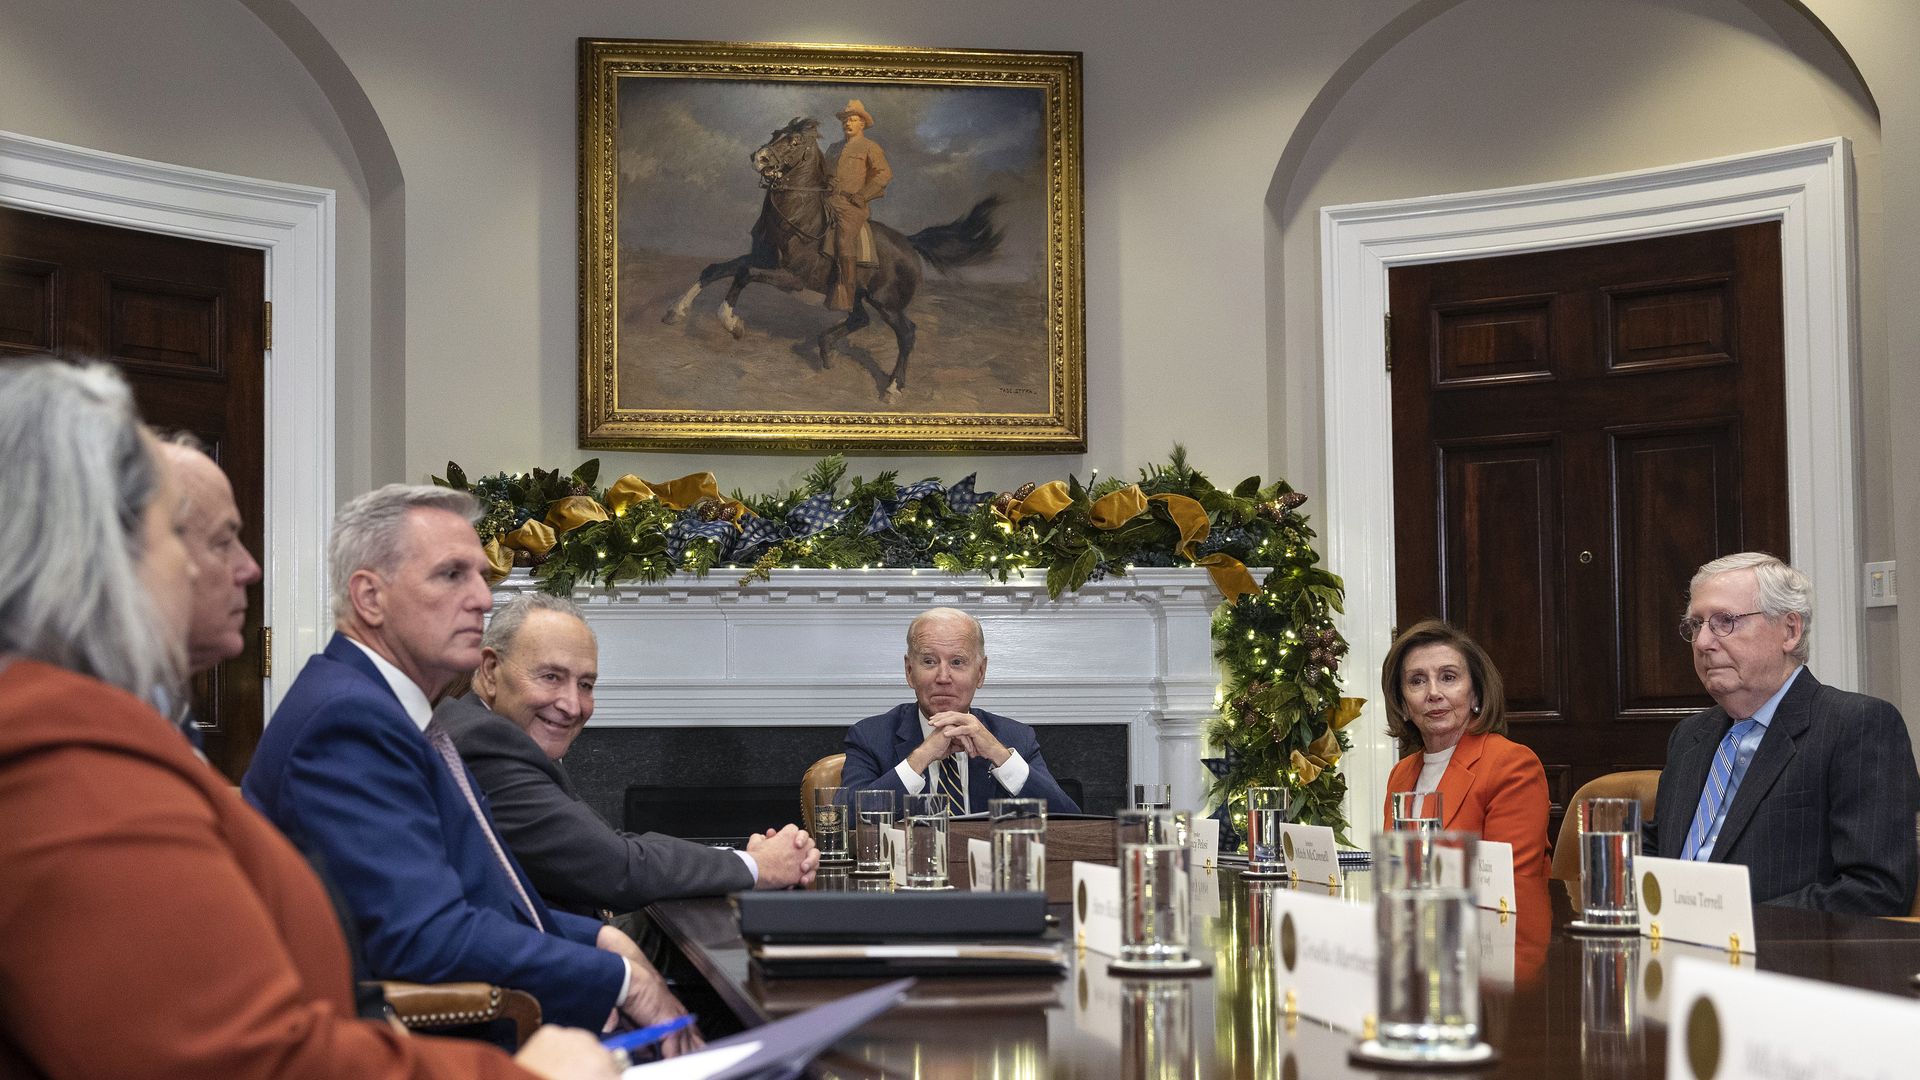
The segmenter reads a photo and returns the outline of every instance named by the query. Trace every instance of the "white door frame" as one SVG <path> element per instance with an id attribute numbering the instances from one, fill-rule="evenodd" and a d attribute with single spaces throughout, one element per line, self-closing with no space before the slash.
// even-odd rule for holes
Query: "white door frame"
<path id="1" fill-rule="evenodd" d="M 273 304 L 272 348 L 265 359 L 264 551 L 258 553 L 267 575 L 263 624 L 274 628 L 274 675 L 262 688 L 267 717 L 306 658 L 320 649 L 331 626 L 323 552 L 334 509 L 334 379 L 335 193 L 330 190 L 240 177 L 111 154 L 0 131 L 0 204 L 46 214 L 263 250 L 266 266 L 265 299 Z"/>
<path id="2" fill-rule="evenodd" d="M 1789 521 L 1793 559 L 1814 582 L 1818 606 L 1809 664 L 1826 681 L 1846 688 L 1860 685 L 1862 615 L 1856 569 L 1860 564 L 1854 386 L 1856 357 L 1852 187 L 1849 143 L 1836 139 L 1652 170 L 1474 193 L 1328 207 L 1321 210 L 1328 566 L 1345 577 L 1348 691 L 1372 697 L 1395 617 L 1395 538 L 1389 382 L 1384 363 L 1383 319 L 1388 309 L 1387 272 L 1391 267 L 1597 244 L 1772 220 L 1781 224 Z M 1372 699 L 1351 731 L 1355 746 L 1346 759 L 1353 836 L 1362 843 L 1372 834 L 1395 749 L 1384 734 L 1384 710 Z"/>

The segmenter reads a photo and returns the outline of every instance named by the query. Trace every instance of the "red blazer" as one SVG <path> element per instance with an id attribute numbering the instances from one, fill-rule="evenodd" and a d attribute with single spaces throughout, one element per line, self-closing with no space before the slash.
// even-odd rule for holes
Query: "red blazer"
<path id="1" fill-rule="evenodd" d="M 1513 845 L 1515 875 L 1546 877 L 1549 873 L 1547 830 L 1549 804 L 1544 770 L 1533 751 L 1496 733 L 1462 736 L 1437 786 L 1442 797 L 1443 829 L 1476 832 L 1484 839 Z M 1388 799 L 1383 802 L 1383 824 L 1390 814 L 1391 793 L 1412 791 L 1423 766 L 1423 755 L 1419 751 L 1400 760 L 1389 774 Z"/>
<path id="2" fill-rule="evenodd" d="M 140 1076 L 150 1078 L 531 1078 L 494 1046 L 473 1042 L 408 1036 L 383 1023 L 355 1018 L 348 951 L 326 892 L 301 855 L 150 707 L 116 688 L 55 667 L 15 658 L 0 671 L 0 891 L 0 1077 Z"/>

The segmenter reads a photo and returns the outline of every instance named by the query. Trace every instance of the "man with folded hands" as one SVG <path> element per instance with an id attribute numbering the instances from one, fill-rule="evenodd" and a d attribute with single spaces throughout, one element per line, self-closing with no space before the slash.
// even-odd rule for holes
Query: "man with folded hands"
<path id="1" fill-rule="evenodd" d="M 480 662 L 482 629 L 492 602 L 485 575 L 489 565 L 473 527 L 479 504 L 464 491 L 395 484 L 354 499 L 337 516 L 328 548 L 336 635 L 300 672 L 264 733 L 242 787 L 247 798 L 333 876 L 359 930 L 373 977 L 424 982 L 483 981 L 524 990 L 538 998 L 546 1020 L 597 1031 L 621 1022 L 647 1026 L 686 1014 L 633 941 L 614 927 L 546 906 L 504 845 L 448 735 L 431 723 L 431 697 Z M 689 1030 L 669 1041 L 669 1054 L 699 1044 Z"/>
<path id="2" fill-rule="evenodd" d="M 612 829 L 576 792 L 562 760 L 593 713 L 598 640 L 575 604 L 543 592 L 517 597 L 495 613 L 487 629 L 469 695 L 442 700 L 433 721 L 445 729 L 486 794 L 502 836 L 542 896 L 555 907 L 582 913 L 635 910 L 657 900 L 811 883 L 819 857 L 812 839 L 795 825 L 748 838 L 745 851 L 723 851 L 658 833 L 636 834 Z"/>
<path id="3" fill-rule="evenodd" d="M 1690 583 L 1690 602 L 1679 632 L 1691 644 L 1695 670 L 1716 705 L 1681 721 L 1670 738 L 1666 767 L 1661 773 L 1655 814 L 1645 827 L 1645 851 L 1661 857 L 1745 864 L 1754 901 L 1811 909 L 1887 916 L 1908 914 L 1916 884 L 1915 814 L 1920 808 L 1920 785 L 1906 724 L 1889 702 L 1824 685 L 1805 667 L 1813 593 L 1805 575 L 1770 554 L 1741 552 L 1700 566 Z"/>
<path id="4" fill-rule="evenodd" d="M 1063 791 L 1048 769 L 1032 727 L 970 706 L 975 693 L 984 681 L 987 665 L 982 628 L 974 617 L 955 608 L 934 608 L 917 615 L 908 628 L 905 674 L 917 700 L 859 722 L 847 732 L 841 785 L 855 789 L 890 789 L 903 794 L 937 793 L 948 796 L 954 814 L 983 812 L 993 798 L 1022 797 L 1044 799 L 1052 813 L 1079 813 L 1079 807 Z"/>

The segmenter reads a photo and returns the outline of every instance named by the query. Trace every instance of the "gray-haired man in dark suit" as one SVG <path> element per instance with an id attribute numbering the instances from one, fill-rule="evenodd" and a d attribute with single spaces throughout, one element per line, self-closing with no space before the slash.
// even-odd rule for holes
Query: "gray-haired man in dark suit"
<path id="1" fill-rule="evenodd" d="M 1920 786 L 1907 729 L 1897 708 L 1884 701 L 1822 685 L 1805 666 L 1812 588 L 1804 574 L 1771 555 L 1744 552 L 1707 562 L 1693 577 L 1682 635 L 1690 641 L 1696 672 L 1717 705 L 1681 721 L 1670 739 L 1667 763 L 1660 778 L 1656 815 L 1646 828 L 1646 851 L 1657 856 L 1746 864 L 1754 900 L 1810 909 L 1880 915 L 1905 915 L 1913 903 L 1916 880 L 1916 811 L 1920 811 Z"/>
<path id="2" fill-rule="evenodd" d="M 597 677 L 597 640 L 576 605 L 541 593 L 516 598 L 493 616 L 483 640 L 482 659 L 469 694 L 441 702 L 434 714 L 487 795 L 501 835 L 541 894 L 553 906 L 581 913 L 635 910 L 656 900 L 787 886 L 812 880 L 819 857 L 810 836 L 794 826 L 748 839 L 746 851 L 723 851 L 658 833 L 636 834 L 613 829 L 577 795 L 561 760 L 594 711 L 593 690 Z"/>

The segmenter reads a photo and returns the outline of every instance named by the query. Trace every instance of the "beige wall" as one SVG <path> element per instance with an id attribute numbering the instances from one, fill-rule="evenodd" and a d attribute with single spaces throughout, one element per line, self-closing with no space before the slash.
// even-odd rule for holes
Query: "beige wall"
<path id="1" fill-rule="evenodd" d="M 1920 14 L 1903 5 L 1807 0 L 1839 45 L 1784 0 L 1343 0 L 1226 0 L 1185 6 L 1097 1 L 867 4 L 757 0 L 701 5 L 625 0 L 411 0 L 15 0 L 0 9 L 0 128 L 180 164 L 335 188 L 339 193 L 339 485 L 346 496 L 380 480 L 421 478 L 453 457 L 473 471 L 575 463 L 575 389 L 575 38 L 589 36 L 815 41 L 1080 50 L 1086 54 L 1086 232 L 1090 448 L 1086 456 L 858 459 L 855 471 L 954 476 L 977 467 L 987 488 L 1074 471 L 1132 472 L 1181 440 L 1219 481 L 1284 470 L 1322 506 L 1316 210 L 1321 204 L 1481 188 L 1656 165 L 1840 134 L 1856 142 L 1861 216 L 1861 426 L 1866 556 L 1920 564 L 1920 445 L 1890 401 L 1920 397 L 1920 374 L 1887 343 L 1919 339 L 1920 240 L 1920 189 L 1879 179 L 1920 174 Z M 755 488 L 792 479 L 811 455 L 608 455 L 606 469 L 660 476 L 711 465 L 727 484 Z M 1888 696 L 1920 703 L 1920 632 L 1902 642 L 1895 610 L 1869 617 L 1869 684 Z M 1880 110 L 1877 122 L 1844 59 L 1851 56 Z"/>

